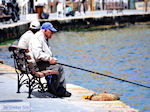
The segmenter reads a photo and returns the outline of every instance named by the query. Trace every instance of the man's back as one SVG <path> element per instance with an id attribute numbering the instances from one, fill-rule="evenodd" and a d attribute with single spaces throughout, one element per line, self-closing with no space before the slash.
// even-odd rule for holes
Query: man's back
<path id="1" fill-rule="evenodd" d="M 20 38 L 18 45 L 20 47 L 27 48 L 28 50 L 29 46 L 29 43 L 30 39 L 35 35 L 33 33 L 30 29 L 29 31 L 25 32 Z"/>

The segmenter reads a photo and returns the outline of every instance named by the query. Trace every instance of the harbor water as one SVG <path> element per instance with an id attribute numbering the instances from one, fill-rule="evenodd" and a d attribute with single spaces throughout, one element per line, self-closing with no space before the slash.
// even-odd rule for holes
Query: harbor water
<path id="1" fill-rule="evenodd" d="M 58 60 L 59 62 L 78 67 L 83 68 L 101 73 L 126 80 L 134 82 L 145 85 L 150 87 L 150 29 L 150 25 L 136 25 L 132 26 L 118 29 L 102 30 L 89 31 L 69 32 L 65 31 L 56 33 L 53 37 L 49 42 L 52 48 L 53 54 Z M 94 91 L 98 93 L 105 92 L 115 93 L 120 97 L 123 102 L 132 107 L 138 109 L 143 112 L 150 112 L 150 89 L 136 85 L 102 76 L 71 68 L 64 66 L 67 83 L 71 83 L 82 86 L 86 88 Z M 13 66 L 13 61 L 10 57 L 11 52 L 10 54 L 5 47 L 0 52 L 0 59 L 5 60 L 6 64 Z"/>

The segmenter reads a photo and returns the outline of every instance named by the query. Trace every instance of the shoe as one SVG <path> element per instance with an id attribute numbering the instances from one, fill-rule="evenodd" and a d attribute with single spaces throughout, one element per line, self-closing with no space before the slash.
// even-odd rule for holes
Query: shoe
<path id="1" fill-rule="evenodd" d="M 70 97 L 71 95 L 71 93 L 66 90 L 67 89 L 63 87 L 59 87 L 56 92 L 56 96 L 61 97 Z"/>
<path id="2" fill-rule="evenodd" d="M 70 97 L 71 95 L 71 93 L 67 91 L 64 91 L 66 92 L 59 94 L 61 93 L 57 93 L 57 96 L 60 97 Z"/>
<path id="3" fill-rule="evenodd" d="M 69 92 L 67 90 L 63 96 L 64 97 L 70 97 L 72 94 Z"/>

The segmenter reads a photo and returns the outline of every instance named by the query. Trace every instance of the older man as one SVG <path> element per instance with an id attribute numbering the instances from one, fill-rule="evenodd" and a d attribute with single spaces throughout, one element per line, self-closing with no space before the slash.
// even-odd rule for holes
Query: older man
<path id="1" fill-rule="evenodd" d="M 42 26 L 40 31 L 36 33 L 34 37 L 31 39 L 29 47 L 30 52 L 32 53 L 34 57 L 38 67 L 40 71 L 45 70 L 54 70 L 59 72 L 59 74 L 53 75 L 52 76 L 52 80 L 50 80 L 51 76 L 50 75 L 46 77 L 48 84 L 48 91 L 53 94 L 59 97 L 70 97 L 71 95 L 72 94 L 67 91 L 66 90 L 66 86 L 65 79 L 63 75 L 63 69 L 61 65 L 57 64 L 57 62 L 56 58 L 53 57 L 50 46 L 48 44 L 48 39 L 51 39 L 54 32 L 58 32 L 57 31 L 50 22 L 45 22 Z"/>

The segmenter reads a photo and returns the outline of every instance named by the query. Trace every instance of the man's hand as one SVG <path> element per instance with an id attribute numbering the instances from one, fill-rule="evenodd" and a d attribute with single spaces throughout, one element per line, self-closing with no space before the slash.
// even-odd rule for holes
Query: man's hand
<path id="1" fill-rule="evenodd" d="M 57 64 L 57 59 L 53 57 L 52 58 L 50 61 L 50 64 Z"/>

